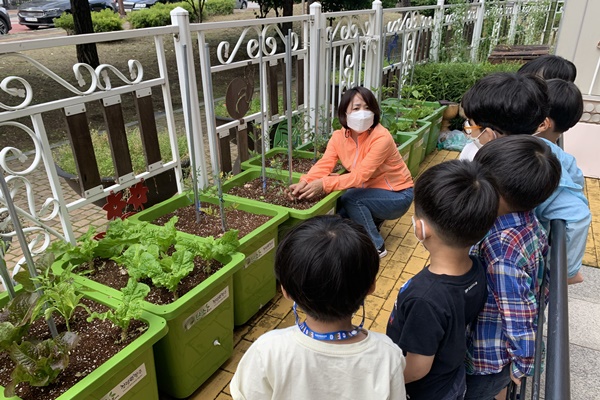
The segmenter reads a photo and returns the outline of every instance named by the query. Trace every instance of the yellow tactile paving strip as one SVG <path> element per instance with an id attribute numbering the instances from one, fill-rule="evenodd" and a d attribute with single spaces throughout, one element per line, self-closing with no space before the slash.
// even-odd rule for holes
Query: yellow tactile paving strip
<path id="1" fill-rule="evenodd" d="M 588 266 L 599 267 L 600 255 L 600 180 L 592 178 L 585 178 L 585 194 L 588 199 L 590 208 L 592 215 L 592 223 L 589 230 L 588 238 L 586 248 L 586 252 L 583 260 L 583 264 Z"/>

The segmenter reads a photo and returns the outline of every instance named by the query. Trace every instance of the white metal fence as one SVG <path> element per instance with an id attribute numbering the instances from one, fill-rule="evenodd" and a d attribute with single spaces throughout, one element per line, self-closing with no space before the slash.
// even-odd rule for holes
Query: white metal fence
<path id="1" fill-rule="evenodd" d="M 433 61 L 478 61 L 486 59 L 496 43 L 553 43 L 560 18 L 562 1 L 481 1 L 458 6 L 446 6 L 441 0 L 437 6 L 383 9 L 380 0 L 375 0 L 370 10 L 322 14 L 318 2 L 311 6 L 309 15 L 228 22 L 190 24 L 185 10 L 173 10 L 171 26 L 118 32 L 6 43 L 0 43 L 0 62 L 7 68 L 14 58 L 27 59 L 30 68 L 39 70 L 50 81 L 57 82 L 72 94 L 38 105 L 33 101 L 37 89 L 28 82 L 27 73 L 0 76 L 0 135 L 9 127 L 31 137 L 35 144 L 32 160 L 21 169 L 11 166 L 15 160 L 24 160 L 22 151 L 10 145 L 0 150 L 0 166 L 12 189 L 10 194 L 2 194 L 0 212 L 6 211 L 7 195 L 13 198 L 23 192 L 28 204 L 19 208 L 19 213 L 34 227 L 28 228 L 30 247 L 34 253 L 43 253 L 52 235 L 73 242 L 72 215 L 81 206 L 171 169 L 176 171 L 179 191 L 183 189 L 180 156 L 176 149 L 176 122 L 171 85 L 168 74 L 165 38 L 172 40 L 176 58 L 182 110 L 190 153 L 198 174 L 198 184 L 205 187 L 222 166 L 222 147 L 229 142 L 234 131 L 240 145 L 252 125 L 259 126 L 265 143 L 272 127 L 286 119 L 284 111 L 291 107 L 295 115 L 308 113 L 311 131 L 325 130 L 328 135 L 337 102 L 345 88 L 363 84 L 381 94 L 382 84 L 395 85 L 398 94 L 415 64 Z M 131 172 L 118 176 L 116 184 L 107 188 L 101 185 L 86 188 L 86 198 L 66 203 L 55 167 L 44 115 L 58 110 L 66 116 L 85 114 L 87 106 L 101 102 L 105 108 L 118 105 L 130 99 L 151 96 L 153 87 L 162 97 L 167 129 L 172 146 L 172 158 L 166 163 L 151 163 L 141 175 Z M 104 64 L 95 69 L 83 64 L 74 64 L 75 79 L 84 89 L 80 89 L 67 78 L 58 76 L 24 53 L 33 50 L 54 48 L 58 57 L 65 46 L 87 43 L 104 43 L 142 37 L 152 39 L 157 61 L 157 77 L 144 76 L 145 66 L 133 60 L 129 61 L 127 74 L 112 65 Z M 236 69 L 242 90 L 234 95 L 249 101 L 256 90 L 260 93 L 260 111 L 242 113 L 227 123 L 217 126 L 213 107 L 213 75 Z M 46 199 L 34 199 L 31 172 L 42 164 L 53 195 Z M 292 23 L 293 78 L 277 71 L 284 64 L 286 35 L 279 27 L 284 23 Z M 240 28 L 239 39 L 234 43 L 223 41 L 211 44 L 213 52 L 207 51 L 206 32 Z M 277 105 L 286 86 L 280 83 L 288 79 L 295 81 L 295 97 L 291 104 Z M 200 94 L 206 105 L 202 120 Z M 211 151 L 206 151 L 203 139 L 207 136 Z M 15 236 L 15 232 L 1 233 L 5 237 Z M 89 131 L 73 133 L 89 137 Z M 198 63 L 194 56 L 194 48 L 199 52 Z M 254 88 L 258 75 L 259 89 Z M 60 228 L 50 222 L 59 221 Z"/>

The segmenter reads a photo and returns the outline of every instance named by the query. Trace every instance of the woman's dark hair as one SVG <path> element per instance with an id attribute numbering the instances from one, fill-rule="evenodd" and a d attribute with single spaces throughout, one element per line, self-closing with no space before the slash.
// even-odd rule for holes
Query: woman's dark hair
<path id="1" fill-rule="evenodd" d="M 483 238 L 492 226 L 498 214 L 499 197 L 493 176 L 477 162 L 471 161 L 452 160 L 431 167 L 424 172 L 415 183 L 414 189 L 415 207 L 415 215 L 424 219 L 433 226 L 439 236 L 447 245 L 455 247 L 469 247 L 475 244 Z"/>
<path id="2" fill-rule="evenodd" d="M 583 113 L 583 101 L 581 92 L 575 84 L 561 79 L 551 79 L 546 82 L 548 87 L 550 106 L 549 117 L 554 121 L 554 131 L 562 133 L 574 126 L 580 119 Z"/>
<path id="3" fill-rule="evenodd" d="M 374 121 L 371 127 L 372 129 L 379 123 L 381 115 L 380 107 L 374 94 L 368 89 L 361 86 L 355 87 L 345 91 L 340 100 L 338 107 L 338 118 L 340 123 L 344 128 L 349 129 L 347 125 L 346 112 L 354 97 L 358 94 L 360 94 L 370 111 L 374 112 Z"/>
<path id="4" fill-rule="evenodd" d="M 374 282 L 379 269 L 379 255 L 372 241 L 362 226 L 349 219 L 343 219 L 337 215 L 314 217 L 298 225 L 288 233 L 277 248 L 275 264 L 275 274 L 281 285 L 302 310 L 315 319 L 329 322 L 339 320 L 350 316 L 359 309 Z"/>
<path id="5" fill-rule="evenodd" d="M 490 128 L 504 135 L 533 134 L 548 115 L 549 109 L 549 104 L 547 86 L 543 79 L 532 75 L 524 75 L 513 73 L 493 73 L 482 78 L 464 94 L 462 101 L 465 115 L 483 128 Z"/>
<path id="6" fill-rule="evenodd" d="M 476 153 L 474 160 L 478 162 L 494 176 L 501 198 L 515 211 L 525 211 L 532 210 L 547 199 L 556 189 L 559 183 L 561 175 L 561 164 L 548 145 L 538 138 L 531 136 L 516 136 L 502 137 L 487 143 Z"/>
<path id="7" fill-rule="evenodd" d="M 574 82 L 576 78 L 577 72 L 576 66 L 570 61 L 555 55 L 546 55 L 539 57 L 532 60 L 523 65 L 518 71 L 519 74 L 531 74 L 539 76 L 544 79 L 554 79 L 556 78 L 571 82 Z"/>

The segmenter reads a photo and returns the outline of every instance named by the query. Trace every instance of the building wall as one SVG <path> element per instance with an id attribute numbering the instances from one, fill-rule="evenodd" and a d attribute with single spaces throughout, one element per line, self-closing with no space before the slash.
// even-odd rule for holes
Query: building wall
<path id="1" fill-rule="evenodd" d="M 566 0 L 555 53 L 574 62 L 578 69 L 576 83 L 584 95 L 584 112 L 581 122 L 564 134 L 564 146 L 566 151 L 574 155 L 585 176 L 592 177 L 600 177 L 600 159 L 597 154 L 600 147 L 600 8 L 600 0 Z"/>

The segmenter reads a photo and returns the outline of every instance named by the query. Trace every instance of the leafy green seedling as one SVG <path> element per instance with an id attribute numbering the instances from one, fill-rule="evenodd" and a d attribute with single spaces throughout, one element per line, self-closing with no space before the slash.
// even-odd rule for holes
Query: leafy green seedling
<path id="1" fill-rule="evenodd" d="M 143 309 L 142 307 L 143 301 L 150 291 L 149 285 L 138 282 L 134 279 L 130 278 L 126 287 L 122 288 L 121 291 L 123 296 L 121 304 L 114 310 L 110 309 L 106 312 L 102 313 L 93 312 L 88 318 L 88 323 L 94 319 L 107 320 L 111 321 L 114 325 L 122 329 L 121 336 L 121 342 L 126 340 L 129 327 L 132 319 L 137 319 L 141 317 Z"/>

